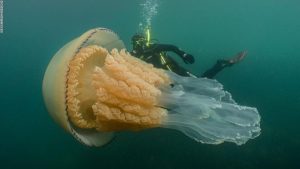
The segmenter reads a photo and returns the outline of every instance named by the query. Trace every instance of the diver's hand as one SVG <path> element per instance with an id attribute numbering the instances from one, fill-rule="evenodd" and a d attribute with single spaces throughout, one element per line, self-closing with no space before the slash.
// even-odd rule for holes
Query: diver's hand
<path id="1" fill-rule="evenodd" d="M 182 57 L 182 58 L 186 65 L 187 64 L 193 64 L 195 61 L 194 57 L 192 55 L 188 54 L 185 53 Z"/>

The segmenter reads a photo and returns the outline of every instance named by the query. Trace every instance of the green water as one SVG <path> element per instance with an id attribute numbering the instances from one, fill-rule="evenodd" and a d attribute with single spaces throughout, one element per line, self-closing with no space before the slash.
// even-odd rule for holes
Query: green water
<path id="1" fill-rule="evenodd" d="M 0 102 L 1 106 L 0 131 L 0 169 L 29 168 L 71 168 L 132 169 L 137 168 L 188 169 L 197 168 L 210 169 L 299 168 L 300 138 L 299 130 L 300 108 L 300 93 L 298 89 L 300 85 L 300 54 L 299 50 L 300 38 L 300 2 L 296 0 L 266 0 L 262 1 L 230 0 L 223 1 L 219 0 L 159 0 L 158 13 L 152 19 L 152 36 L 164 43 L 176 44 L 196 57 L 196 63 L 192 65 L 186 65 L 182 64 L 196 73 L 201 73 L 213 64 L 219 58 L 225 58 L 247 48 L 249 54 L 243 62 L 220 73 L 216 78 L 224 85 L 225 89 L 231 92 L 236 101 L 242 104 L 257 107 L 262 117 L 262 135 L 242 146 L 227 143 L 216 146 L 197 143 L 180 133 L 175 131 L 163 129 L 154 129 L 136 133 L 120 133 L 112 143 L 102 148 L 90 148 L 82 145 L 56 125 L 48 114 L 44 106 L 41 91 L 41 86 L 44 72 L 49 61 L 55 52 L 67 42 L 89 29 L 99 26 L 109 28 L 117 32 L 130 50 L 130 37 L 138 31 L 138 24 L 142 21 L 140 1 L 136 0 L 53 0 L 49 1 L 35 0 L 4 0 L 4 33 L 0 35 Z"/>

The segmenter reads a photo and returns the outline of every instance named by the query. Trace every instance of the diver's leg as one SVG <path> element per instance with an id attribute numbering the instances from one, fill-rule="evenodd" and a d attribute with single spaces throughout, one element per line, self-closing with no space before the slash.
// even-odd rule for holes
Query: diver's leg
<path id="1" fill-rule="evenodd" d="M 169 56 L 159 56 L 163 58 L 163 62 L 161 62 L 161 65 L 164 67 L 162 68 L 173 72 L 179 75 L 184 76 L 191 76 L 192 74 L 187 71 L 188 70 L 178 64 L 174 59 Z M 162 61 L 161 59 L 160 62 L 161 61 Z"/>
<path id="2" fill-rule="evenodd" d="M 179 75 L 184 76 L 186 76 L 197 77 L 191 73 L 184 68 L 178 65 L 176 68 L 175 70 L 174 68 L 174 72 Z"/>
<path id="3" fill-rule="evenodd" d="M 223 69 L 229 65 L 229 62 L 226 60 L 218 60 L 216 64 L 211 68 L 204 72 L 201 76 L 201 77 L 212 78 Z"/>
<path id="4" fill-rule="evenodd" d="M 229 67 L 235 64 L 236 63 L 237 63 L 244 59 L 244 58 L 247 54 L 247 51 L 243 51 L 241 52 L 240 52 L 233 57 L 228 60 L 218 60 L 216 64 L 211 68 L 204 72 L 201 76 L 201 77 L 212 78 L 218 73 L 226 67 Z"/>

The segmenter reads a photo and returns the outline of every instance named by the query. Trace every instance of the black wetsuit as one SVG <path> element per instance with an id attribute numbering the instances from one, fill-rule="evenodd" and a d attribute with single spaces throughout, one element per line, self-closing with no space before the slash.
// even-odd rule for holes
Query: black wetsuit
<path id="1" fill-rule="evenodd" d="M 204 72 L 201 76 L 201 77 L 212 78 L 218 73 L 226 67 L 234 65 L 231 62 L 230 64 L 228 60 L 224 60 L 220 59 L 221 60 L 218 60 L 216 64 L 211 68 Z"/>
<path id="2" fill-rule="evenodd" d="M 188 71 L 188 70 L 179 65 L 176 61 L 166 54 L 166 52 L 173 52 L 175 53 L 183 59 L 186 54 L 185 52 L 181 50 L 177 47 L 173 45 L 165 44 L 150 44 L 148 47 L 144 46 L 142 47 L 140 46 L 134 49 L 131 53 L 134 56 L 154 65 L 155 67 L 160 68 L 166 69 L 174 72 L 182 76 L 196 76 L 192 74 Z M 201 76 L 202 77 L 212 78 L 219 72 L 228 65 L 228 61 L 226 60 L 218 60 L 216 64 L 211 68 L 204 72 Z"/>

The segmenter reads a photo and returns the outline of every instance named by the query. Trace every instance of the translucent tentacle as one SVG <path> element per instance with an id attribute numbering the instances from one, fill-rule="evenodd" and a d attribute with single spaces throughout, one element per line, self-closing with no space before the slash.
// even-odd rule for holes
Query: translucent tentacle
<path id="1" fill-rule="evenodd" d="M 161 127 L 176 129 L 182 132 L 192 138 L 203 143 L 216 144 L 222 143 L 223 141 L 233 142 L 239 145 L 243 144 L 250 139 L 257 137 L 260 133 L 260 116 L 256 108 L 238 105 L 232 98 L 229 92 L 223 90 L 223 86 L 215 80 L 203 78 L 183 77 L 177 75 L 171 72 L 167 72 L 173 81 L 173 85 L 169 87 L 165 87 L 161 89 L 163 92 L 160 103 L 163 104 L 159 106 L 165 107 L 170 112 Z"/>

